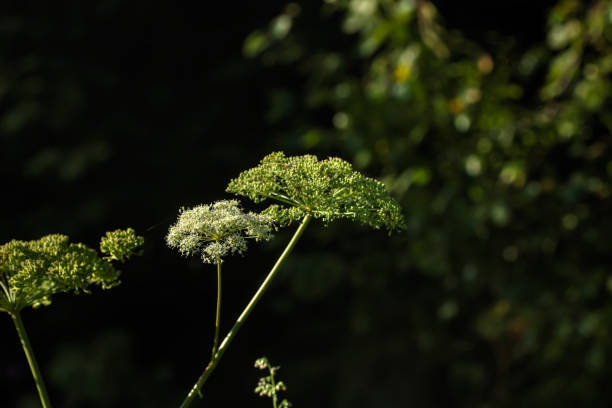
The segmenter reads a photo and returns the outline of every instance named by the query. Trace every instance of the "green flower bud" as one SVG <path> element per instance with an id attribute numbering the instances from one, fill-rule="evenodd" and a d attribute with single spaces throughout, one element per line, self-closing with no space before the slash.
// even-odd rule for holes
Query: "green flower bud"
<path id="1" fill-rule="evenodd" d="M 134 230 L 131 228 L 124 230 L 116 230 L 111 232 L 107 232 L 105 236 L 101 238 L 100 247 L 101 252 L 107 254 L 106 258 L 112 260 L 123 262 L 131 257 L 135 253 L 136 249 L 142 246 L 144 242 L 143 238 L 136 235 Z"/>
<path id="2" fill-rule="evenodd" d="M 386 228 L 389 232 L 405 228 L 401 208 L 397 202 L 391 198 L 381 182 L 364 176 L 352 168 L 351 164 L 339 158 L 330 158 L 320 161 L 314 156 L 310 155 L 287 157 L 281 152 L 276 152 L 267 156 L 261 161 L 259 166 L 243 172 L 228 184 L 227 192 L 248 197 L 257 203 L 270 199 L 277 201 L 282 205 L 273 205 L 263 212 L 271 217 L 278 223 L 284 225 L 301 220 L 307 213 L 326 222 L 338 219 L 350 219 L 370 226 L 376 229 Z"/>
<path id="3" fill-rule="evenodd" d="M 12 240 L 0 247 L 0 310 L 9 312 L 18 311 L 28 306 L 36 307 L 50 304 L 52 295 L 64 292 L 87 292 L 90 285 L 97 285 L 105 289 L 118 285 L 120 272 L 114 268 L 110 259 L 125 260 L 131 256 L 136 248 L 142 244 L 143 239 L 136 236 L 132 229 L 109 232 L 102 240 L 101 245 L 103 251 L 111 255 L 103 258 L 94 250 L 81 243 L 70 243 L 68 236 L 57 234 L 48 235 L 37 240 L 29 241 Z"/>

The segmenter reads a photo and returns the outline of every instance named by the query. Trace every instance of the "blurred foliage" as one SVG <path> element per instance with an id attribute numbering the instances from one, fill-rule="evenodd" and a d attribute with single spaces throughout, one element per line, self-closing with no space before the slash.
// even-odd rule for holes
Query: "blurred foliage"
<path id="1" fill-rule="evenodd" d="M 327 0 L 321 5 L 289 3 L 267 28 L 253 32 L 245 41 L 244 54 L 271 69 L 294 73 L 300 84 L 270 91 L 268 121 L 277 130 L 280 147 L 337 153 L 381 178 L 406 209 L 408 232 L 395 239 L 393 250 L 357 239 L 354 248 L 367 248 L 367 256 L 345 259 L 346 279 L 360 292 L 354 306 L 354 330 L 366 333 L 379 352 L 361 364 L 351 381 L 368 383 L 368 390 L 355 389 L 350 397 L 337 390 L 336 406 L 372 406 L 366 396 L 390 394 L 389 407 L 417 402 L 426 407 L 444 402 L 456 406 L 547 406 L 583 403 L 607 407 L 605 380 L 610 374 L 612 312 L 610 263 L 612 158 L 609 153 L 611 132 L 612 2 L 563 0 L 549 8 L 545 34 L 526 43 L 506 34 L 484 33 L 477 39 L 447 28 L 435 3 L 424 0 Z M 319 278 L 318 286 L 338 294 L 338 271 Z M 382 369 L 410 384 L 404 395 L 393 389 L 399 384 L 379 377 Z M 295 275 L 298 296 L 312 292 L 303 273 Z M 318 20 L 320 36 L 313 35 L 313 14 Z M 326 269 L 329 257 L 308 270 Z M 376 369 L 382 361 L 396 359 L 389 367 Z M 361 270 L 371 271 L 358 279 Z"/>

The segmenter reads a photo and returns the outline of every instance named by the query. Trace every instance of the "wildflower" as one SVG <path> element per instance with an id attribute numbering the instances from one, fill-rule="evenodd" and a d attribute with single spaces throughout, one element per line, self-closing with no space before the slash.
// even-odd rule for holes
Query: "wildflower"
<path id="1" fill-rule="evenodd" d="M 238 200 L 222 200 L 209 205 L 200 205 L 190 209 L 181 209 L 177 222 L 170 227 L 166 240 L 168 245 L 172 248 L 178 249 L 181 254 L 185 256 L 199 254 L 204 263 L 219 263 L 227 255 L 236 253 L 243 254 L 247 248 L 247 239 L 253 239 L 257 241 L 270 240 L 273 223 L 271 217 L 250 212 L 245 214 L 241 209 Z"/>
<path id="2" fill-rule="evenodd" d="M 351 164 L 339 158 L 330 158 L 319 161 L 316 156 L 310 155 L 287 157 L 281 152 L 276 152 L 267 156 L 261 161 L 259 166 L 243 172 L 228 184 L 227 191 L 248 197 L 257 203 L 270 199 L 277 201 L 281 205 L 272 205 L 263 212 L 269 215 L 277 222 L 285 225 L 302 219 L 308 214 L 325 222 L 341 219 L 350 219 L 370 226 L 376 229 L 385 228 L 389 231 L 404 228 L 404 221 L 399 204 L 391 198 L 381 182 L 364 176 L 352 168 Z"/>
<path id="3" fill-rule="evenodd" d="M 89 285 L 97 285 L 105 289 L 118 285 L 120 272 L 111 264 L 110 259 L 127 260 L 143 242 L 143 238 L 136 236 L 132 229 L 109 232 L 101 240 L 102 251 L 110 255 L 103 258 L 94 250 L 81 243 L 69 243 L 69 237 L 59 234 L 52 234 L 33 241 L 13 240 L 0 246 L 0 310 L 15 313 L 28 306 L 36 307 L 50 304 L 52 294 L 67 292 L 88 292 Z"/>
<path id="4" fill-rule="evenodd" d="M 106 259 L 123 262 L 131 257 L 139 247 L 143 244 L 144 240 L 142 237 L 137 236 L 132 228 L 129 228 L 125 230 L 118 230 L 111 232 L 107 232 L 105 236 L 101 238 L 100 246 L 101 252 L 107 254 Z"/>

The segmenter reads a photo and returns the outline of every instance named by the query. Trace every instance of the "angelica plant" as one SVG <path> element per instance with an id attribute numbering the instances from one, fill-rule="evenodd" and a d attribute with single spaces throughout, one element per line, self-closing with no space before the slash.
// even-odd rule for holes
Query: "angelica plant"
<path id="1" fill-rule="evenodd" d="M 273 408 L 289 408 L 293 405 L 286 399 L 283 399 L 278 405 L 278 392 L 287 390 L 286 386 L 283 381 L 279 381 L 275 376 L 280 368 L 279 366 L 272 366 L 266 357 L 261 357 L 255 361 L 254 367 L 263 370 L 268 370 L 268 375 L 260 378 L 257 386 L 254 390 L 259 396 L 271 398 Z"/>
<path id="2" fill-rule="evenodd" d="M 57 234 L 47 235 L 37 240 L 29 241 L 13 240 L 0 246 L 0 310 L 9 314 L 14 323 L 32 373 L 43 407 L 51 407 L 47 391 L 20 313 L 25 308 L 51 305 L 51 297 L 56 294 L 69 292 L 80 293 L 88 293 L 91 286 L 96 285 L 106 290 L 119 284 L 120 271 L 115 268 L 111 261 L 125 261 L 135 254 L 143 242 L 143 238 L 136 235 L 132 228 L 105 233 L 100 243 L 101 256 L 93 249 L 81 243 L 70 243 L 68 236 Z"/>
<path id="3" fill-rule="evenodd" d="M 265 157 L 257 167 L 243 172 L 235 179 L 230 182 L 227 191 L 250 198 L 257 203 L 270 199 L 279 203 L 271 205 L 263 212 L 285 225 L 308 218 L 322 219 L 325 223 L 339 219 L 347 219 L 364 224 L 376 229 L 386 228 L 389 232 L 403 228 L 404 222 L 399 204 L 389 196 L 382 182 L 364 176 L 353 169 L 350 163 L 334 157 L 319 161 L 316 156 L 310 155 L 287 157 L 281 152 L 275 152 Z"/>
<path id="4" fill-rule="evenodd" d="M 226 191 L 232 193 L 248 197 L 257 204 L 269 200 L 274 202 L 262 212 L 261 216 L 267 216 L 276 226 L 287 226 L 293 223 L 299 223 L 298 227 L 287 245 L 218 348 L 214 351 L 211 359 L 187 395 L 180 407 L 185 408 L 189 407 L 197 395 L 201 395 L 201 389 L 218 364 L 221 358 L 240 329 L 273 280 L 281 266 L 288 257 L 313 218 L 322 220 L 324 224 L 340 219 L 347 219 L 367 225 L 375 229 L 386 229 L 389 233 L 405 228 L 401 207 L 388 193 L 381 182 L 367 177 L 354 170 L 349 163 L 339 158 L 329 158 L 322 161 L 311 155 L 289 157 L 280 151 L 264 157 L 258 166 L 240 173 L 237 178 L 230 181 Z M 187 235 L 189 244 L 186 253 L 192 253 L 192 247 L 199 251 L 205 250 L 204 244 L 213 241 L 204 235 L 193 234 Z"/>
<path id="5" fill-rule="evenodd" d="M 190 209 L 182 208 L 180 211 L 178 221 L 171 227 L 167 236 L 167 244 L 172 248 L 178 249 L 180 253 L 187 256 L 196 254 L 200 255 L 203 263 L 220 263 L 225 256 L 236 253 L 243 254 L 247 248 L 247 239 L 253 239 L 257 241 L 270 239 L 272 228 L 272 217 L 251 212 L 245 213 L 241 210 L 239 202 L 235 200 L 222 200 L 209 205 L 200 205 Z"/>
<path id="6" fill-rule="evenodd" d="M 170 227 L 166 240 L 169 247 L 176 249 L 184 256 L 199 255 L 204 263 L 217 264 L 217 296 L 215 328 L 211 358 L 212 362 L 217 352 L 220 326 L 221 292 L 221 267 L 224 257 L 235 253 L 242 254 L 247 250 L 247 239 L 252 239 L 256 241 L 269 240 L 272 235 L 272 218 L 266 215 L 257 214 L 252 212 L 244 213 L 237 200 L 222 200 L 209 205 L 200 205 L 190 209 L 182 208 L 176 223 Z"/>

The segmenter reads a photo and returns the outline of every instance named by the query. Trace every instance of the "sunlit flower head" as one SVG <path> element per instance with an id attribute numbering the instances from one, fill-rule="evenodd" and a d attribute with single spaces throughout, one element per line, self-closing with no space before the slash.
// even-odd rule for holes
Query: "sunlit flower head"
<path id="1" fill-rule="evenodd" d="M 222 200 L 209 205 L 201 205 L 191 208 L 182 208 L 176 223 L 170 227 L 166 240 L 169 247 L 176 249 L 184 256 L 199 254 L 204 263 L 214 263 L 221 262 L 226 255 L 237 253 L 242 254 L 247 250 L 247 239 L 253 239 L 257 241 L 270 239 L 273 225 L 272 218 L 268 216 L 251 212 L 247 213 L 243 212 L 237 200 Z"/>
<path id="2" fill-rule="evenodd" d="M 259 166 L 243 172 L 235 179 L 230 182 L 226 191 L 248 197 L 258 203 L 270 199 L 281 204 L 269 207 L 264 213 L 270 215 L 278 224 L 288 224 L 302 219 L 306 214 L 327 222 L 342 219 L 353 220 L 377 229 L 384 228 L 389 231 L 403 229 L 404 223 L 401 207 L 387 192 L 384 185 L 379 181 L 369 178 L 354 170 L 349 162 L 334 157 L 319 161 L 316 156 L 310 155 L 287 157 L 281 152 L 275 152 L 262 159 Z"/>

